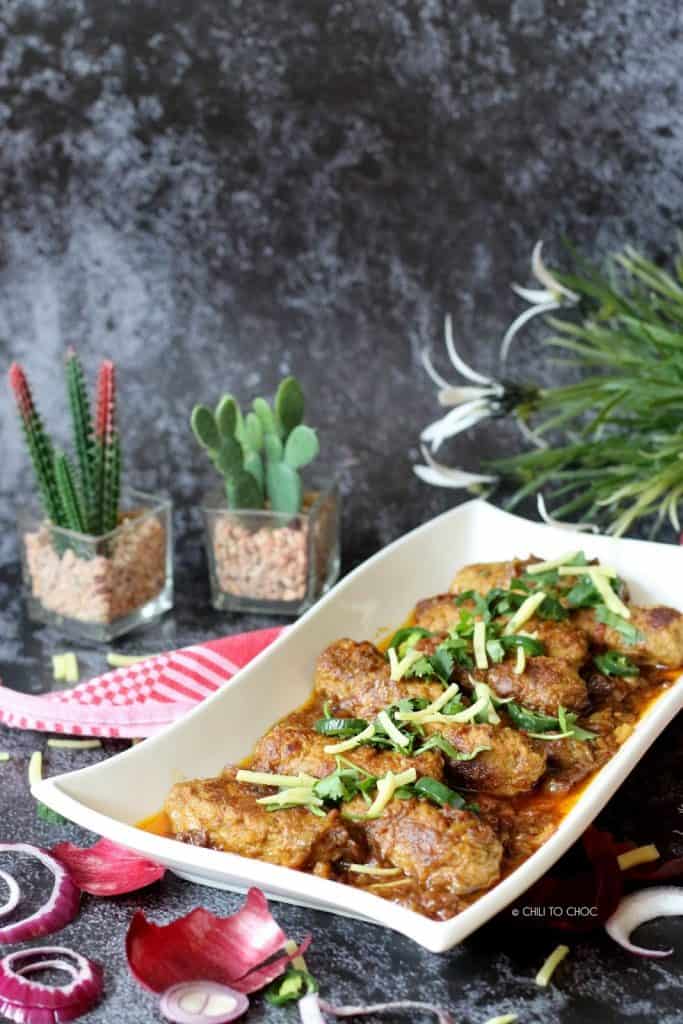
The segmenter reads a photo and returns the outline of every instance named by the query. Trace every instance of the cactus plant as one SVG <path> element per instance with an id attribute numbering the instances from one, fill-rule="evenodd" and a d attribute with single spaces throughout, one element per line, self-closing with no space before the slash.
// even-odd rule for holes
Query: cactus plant
<path id="1" fill-rule="evenodd" d="M 55 452 L 38 413 L 23 368 L 16 363 L 11 366 L 9 376 L 46 516 L 56 526 L 98 537 L 113 529 L 118 521 L 121 463 L 120 444 L 116 426 L 115 367 L 110 361 L 103 361 L 98 379 L 96 429 L 93 425 L 82 366 L 75 351 L 71 347 L 66 354 L 66 379 L 78 472 L 63 451 Z"/>
<path id="2" fill-rule="evenodd" d="M 120 488 L 120 446 L 116 424 L 116 381 L 114 364 L 106 359 L 101 365 L 98 377 L 94 461 L 95 502 L 97 513 L 95 532 L 99 535 L 109 532 L 117 526 Z"/>
<path id="3" fill-rule="evenodd" d="M 44 508 L 47 516 L 56 526 L 66 526 L 65 515 L 56 482 L 52 444 L 44 429 L 41 418 L 36 408 L 29 385 L 22 367 L 14 362 L 9 370 L 9 379 L 15 398 L 25 439 L 34 470 Z"/>
<path id="4" fill-rule="evenodd" d="M 61 450 L 55 453 L 54 466 L 56 480 L 63 508 L 65 523 L 68 528 L 79 533 L 85 532 L 85 525 L 82 512 L 82 506 L 74 481 L 74 473 L 67 456 Z"/>
<path id="5" fill-rule="evenodd" d="M 303 421 L 305 404 L 303 392 L 299 383 L 296 379 L 290 376 L 283 379 L 279 386 L 275 400 L 275 412 L 281 427 L 285 439 Z"/>
<path id="6" fill-rule="evenodd" d="M 310 463 L 318 453 L 319 449 L 317 435 L 310 427 L 300 424 L 291 431 L 284 444 L 276 434 L 265 439 L 275 442 L 266 448 L 266 486 L 272 510 L 292 514 L 300 510 L 303 496 L 301 480 L 298 470 Z"/>
<path id="7" fill-rule="evenodd" d="M 192 429 L 198 441 L 206 450 L 218 471 L 224 476 L 227 500 L 230 508 L 263 508 L 263 491 L 261 482 L 245 467 L 245 453 L 238 437 L 243 433 L 240 409 L 232 396 L 226 395 L 220 401 L 214 414 L 207 406 L 199 405 L 194 408 L 191 420 Z"/>
<path id="8" fill-rule="evenodd" d="M 281 382 L 272 408 L 264 398 L 254 398 L 251 409 L 244 417 L 233 395 L 224 395 L 214 413 L 205 405 L 196 405 L 192 413 L 191 424 L 195 436 L 225 480 L 225 488 L 229 507 L 235 509 L 262 509 L 267 501 L 273 511 L 293 515 L 300 511 L 303 499 L 303 488 L 299 471 L 315 458 L 320 450 L 316 432 L 302 423 L 304 412 L 304 395 L 296 378 L 288 377 Z"/>
<path id="9" fill-rule="evenodd" d="M 83 370 L 79 358 L 71 346 L 66 353 L 66 373 L 69 403 L 71 414 L 72 426 L 80 479 L 80 489 L 79 494 L 81 518 L 84 532 L 91 532 L 97 529 L 97 509 L 94 482 L 94 446 L 92 421 Z"/>

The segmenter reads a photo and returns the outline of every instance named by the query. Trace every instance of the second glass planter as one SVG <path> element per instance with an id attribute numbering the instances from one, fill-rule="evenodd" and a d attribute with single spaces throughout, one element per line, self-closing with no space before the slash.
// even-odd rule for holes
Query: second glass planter
<path id="1" fill-rule="evenodd" d="M 268 510 L 230 510 L 222 493 L 211 494 L 202 505 L 210 579 L 212 604 L 214 608 L 296 616 L 302 613 L 333 585 L 338 576 L 340 564 L 339 537 L 339 496 L 336 484 L 332 483 L 306 492 L 302 512 L 293 516 Z"/>

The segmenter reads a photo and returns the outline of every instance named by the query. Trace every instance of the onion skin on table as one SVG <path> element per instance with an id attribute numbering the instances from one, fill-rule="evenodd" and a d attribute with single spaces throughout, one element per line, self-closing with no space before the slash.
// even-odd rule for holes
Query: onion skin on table
<path id="1" fill-rule="evenodd" d="M 103 973 L 100 965 L 65 947 L 45 946 L 16 951 L 5 956 L 0 962 L 0 1014 L 19 1024 L 59 1024 L 76 1019 L 86 1013 L 98 1003 L 103 993 Z M 25 975 L 46 969 L 60 970 L 71 975 L 71 980 L 64 985 L 50 985 L 30 980 Z M 20 966 L 21 961 L 28 961 Z"/>
<path id="2" fill-rule="evenodd" d="M 177 983 L 202 979 L 226 985 L 246 994 L 259 990 L 282 974 L 292 960 L 304 953 L 311 940 L 306 940 L 290 954 L 283 952 L 288 938 L 272 916 L 265 897 L 261 890 L 252 887 L 242 908 L 230 917 L 219 917 L 200 907 L 164 926 L 147 920 L 143 912 L 137 911 L 130 924 L 126 939 L 126 950 L 129 968 L 138 983 L 160 994 Z M 277 953 L 284 954 L 275 959 L 271 959 Z"/>
<path id="3" fill-rule="evenodd" d="M 165 873 L 164 867 L 107 839 L 101 839 L 88 849 L 66 842 L 58 844 L 51 849 L 50 853 L 64 865 L 73 881 L 82 891 L 98 897 L 108 897 L 125 894 L 136 891 L 161 879 Z"/>
<path id="4" fill-rule="evenodd" d="M 39 909 L 29 916 L 14 923 L 0 928 L 0 943 L 14 943 L 54 933 L 62 928 L 77 916 L 80 904 L 80 890 L 72 880 L 66 868 L 48 852 L 38 847 L 23 843 L 0 843 L 0 853 L 10 853 L 29 856 L 35 858 L 51 872 L 54 878 L 54 885 L 49 898 Z M 14 908 L 10 899 L 2 910 L 4 917 Z"/>

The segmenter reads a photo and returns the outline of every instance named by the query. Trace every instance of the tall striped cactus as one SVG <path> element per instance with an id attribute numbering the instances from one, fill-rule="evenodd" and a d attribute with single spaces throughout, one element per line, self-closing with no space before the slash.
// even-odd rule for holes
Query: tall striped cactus
<path id="1" fill-rule="evenodd" d="M 116 385 L 114 364 L 106 359 L 101 365 L 97 385 L 96 421 L 93 425 L 82 366 L 75 351 L 70 347 L 66 356 L 66 376 L 77 466 L 77 473 L 64 452 L 55 452 L 37 411 L 23 369 L 16 362 L 11 367 L 9 377 L 47 518 L 55 525 L 94 536 L 100 536 L 114 529 L 118 522 L 121 464 L 120 443 L 116 423 Z"/>
<path id="2" fill-rule="evenodd" d="M 49 519 L 57 526 L 67 526 L 66 519 L 56 480 L 52 444 L 44 429 L 42 420 L 36 408 L 29 385 L 22 367 L 16 362 L 11 365 L 9 373 L 10 384 L 14 394 L 25 439 L 34 470 L 44 508 Z"/>
<path id="3" fill-rule="evenodd" d="M 101 365 L 97 385 L 97 402 L 95 436 L 95 481 L 97 489 L 99 514 L 98 533 L 103 534 L 115 528 L 118 520 L 118 507 L 120 491 L 120 476 L 121 466 L 120 443 L 116 426 L 116 381 L 114 363 L 106 359 Z"/>
<path id="4" fill-rule="evenodd" d="M 84 531 L 90 533 L 97 531 L 97 517 L 98 513 L 94 477 L 94 452 L 93 427 L 82 365 L 74 349 L 70 346 L 66 355 L 66 372 L 68 395 L 79 475 L 80 487 L 77 496 Z"/>
<path id="5" fill-rule="evenodd" d="M 74 474 L 70 461 L 64 452 L 58 450 L 55 455 L 54 464 L 55 475 L 63 508 L 67 527 L 77 532 L 83 533 L 86 529 L 82 513 L 81 495 L 78 494 L 74 480 Z"/>

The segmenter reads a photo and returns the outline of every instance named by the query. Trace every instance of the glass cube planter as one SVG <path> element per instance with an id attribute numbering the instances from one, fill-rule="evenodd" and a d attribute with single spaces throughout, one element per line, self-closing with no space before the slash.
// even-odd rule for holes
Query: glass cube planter
<path id="1" fill-rule="evenodd" d="M 24 593 L 31 620 L 56 626 L 66 635 L 82 641 L 107 642 L 159 617 L 173 605 L 172 503 L 169 497 L 128 489 L 123 492 L 121 504 L 123 509 L 120 526 L 99 538 L 54 526 L 33 510 L 21 509 L 17 517 L 21 545 Z"/>
<path id="2" fill-rule="evenodd" d="M 339 534 L 340 530 L 339 495 L 336 482 L 328 482 L 305 493 L 302 511 L 293 516 L 268 510 L 229 510 L 223 492 L 211 493 L 202 504 L 210 579 L 212 606 L 217 609 L 297 616 L 308 608 L 333 585 L 339 576 L 340 560 Z"/>

